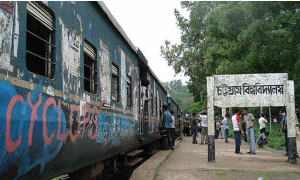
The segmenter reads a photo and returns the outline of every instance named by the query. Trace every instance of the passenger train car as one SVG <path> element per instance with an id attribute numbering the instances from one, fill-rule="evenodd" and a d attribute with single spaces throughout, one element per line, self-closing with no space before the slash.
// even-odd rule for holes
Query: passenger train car
<path id="1" fill-rule="evenodd" d="M 134 46 L 103 2 L 53 2 L 49 1 L 37 2 L 8 2 L 0 2 L 0 172 L 0 179 L 49 179 L 62 174 L 79 172 L 88 179 L 99 174 L 110 159 L 117 157 L 125 152 L 129 152 L 157 141 L 161 138 L 159 133 L 160 117 L 159 109 L 163 104 L 167 104 L 167 93 L 158 79 L 148 65 L 147 60 L 139 49 Z M 180 110 L 174 100 L 169 100 L 169 107 L 179 114 Z M 153 100 L 144 105 L 142 94 Z"/>

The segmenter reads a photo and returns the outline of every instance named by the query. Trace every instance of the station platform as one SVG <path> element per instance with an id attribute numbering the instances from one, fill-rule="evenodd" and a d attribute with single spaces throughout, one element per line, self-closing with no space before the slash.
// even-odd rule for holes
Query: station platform
<path id="1" fill-rule="evenodd" d="M 256 155 L 249 155 L 245 153 L 248 151 L 248 144 L 242 141 L 241 151 L 243 155 L 234 154 L 235 145 L 234 144 L 234 139 L 229 139 L 230 143 L 224 143 L 224 139 L 216 139 L 216 161 L 208 163 L 208 149 L 207 145 L 192 144 L 192 137 L 185 137 L 182 141 L 178 141 L 174 151 L 168 150 L 160 151 L 153 156 L 136 169 L 133 173 L 130 180 L 212 180 L 216 179 L 227 180 L 265 180 L 269 179 L 280 180 L 286 179 L 293 180 L 300 180 L 300 167 L 299 163 L 296 165 L 287 163 L 287 156 L 284 156 L 285 152 L 271 149 L 266 147 L 264 148 L 256 148 Z"/>

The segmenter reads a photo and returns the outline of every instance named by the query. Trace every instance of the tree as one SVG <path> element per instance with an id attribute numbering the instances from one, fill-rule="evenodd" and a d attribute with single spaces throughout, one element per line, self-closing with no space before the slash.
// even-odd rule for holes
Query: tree
<path id="1" fill-rule="evenodd" d="M 188 106 L 193 103 L 193 98 L 191 93 L 189 93 L 189 91 L 186 85 L 183 85 L 181 80 L 174 80 L 172 81 L 163 83 L 164 87 L 171 96 L 179 106 L 184 112 L 190 112 L 190 111 Z"/>
<path id="2" fill-rule="evenodd" d="M 200 2 L 181 2 L 181 6 L 190 12 L 189 19 L 183 16 L 175 9 L 175 15 L 177 20 L 177 24 L 181 31 L 181 44 L 172 44 L 168 40 L 161 48 L 161 54 L 167 60 L 169 65 L 173 67 L 177 74 L 182 71 L 192 79 L 188 84 L 188 88 L 193 95 L 195 102 L 199 102 L 199 106 L 206 107 L 206 77 L 211 75 L 220 74 L 264 73 L 288 73 L 290 79 L 295 81 L 296 92 L 300 91 L 299 77 L 300 63 L 299 59 L 300 39 L 300 2 Z M 300 95 L 296 94 L 296 98 L 299 99 Z"/>

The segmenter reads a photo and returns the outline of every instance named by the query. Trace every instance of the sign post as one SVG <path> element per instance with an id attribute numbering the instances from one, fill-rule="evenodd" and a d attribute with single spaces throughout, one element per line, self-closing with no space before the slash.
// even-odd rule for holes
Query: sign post
<path id="1" fill-rule="evenodd" d="M 281 106 L 285 106 L 288 114 L 288 150 L 289 148 L 288 157 L 288 161 L 291 163 L 296 163 L 296 134 L 295 129 L 296 121 L 295 116 L 294 85 L 294 81 L 288 81 L 288 75 L 285 73 L 272 73 L 268 74 L 251 74 L 229 75 L 218 75 L 207 77 L 207 93 L 208 127 L 208 135 L 209 139 L 208 146 L 208 161 L 210 162 L 215 161 L 215 150 L 214 127 L 214 105 L 222 108 L 231 107 L 268 107 L 272 106 L 276 107 Z M 270 127 L 271 125 L 271 119 L 270 121 Z"/>

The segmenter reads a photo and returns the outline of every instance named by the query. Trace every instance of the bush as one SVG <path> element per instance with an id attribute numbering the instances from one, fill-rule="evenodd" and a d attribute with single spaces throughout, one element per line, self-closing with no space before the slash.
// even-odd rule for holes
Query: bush
<path id="1" fill-rule="evenodd" d="M 272 123 L 271 126 L 271 133 L 270 130 L 270 123 L 266 124 L 266 132 L 267 130 L 270 134 L 269 137 L 270 139 L 266 145 L 267 146 L 274 149 L 279 150 L 285 150 L 285 139 L 284 134 L 280 134 L 280 130 L 281 124 L 279 123 Z M 255 138 L 258 138 L 259 134 L 260 136 L 260 131 L 258 121 L 255 126 Z M 231 124 L 229 132 L 229 136 L 230 138 L 234 138 L 234 134 L 233 129 Z"/>

